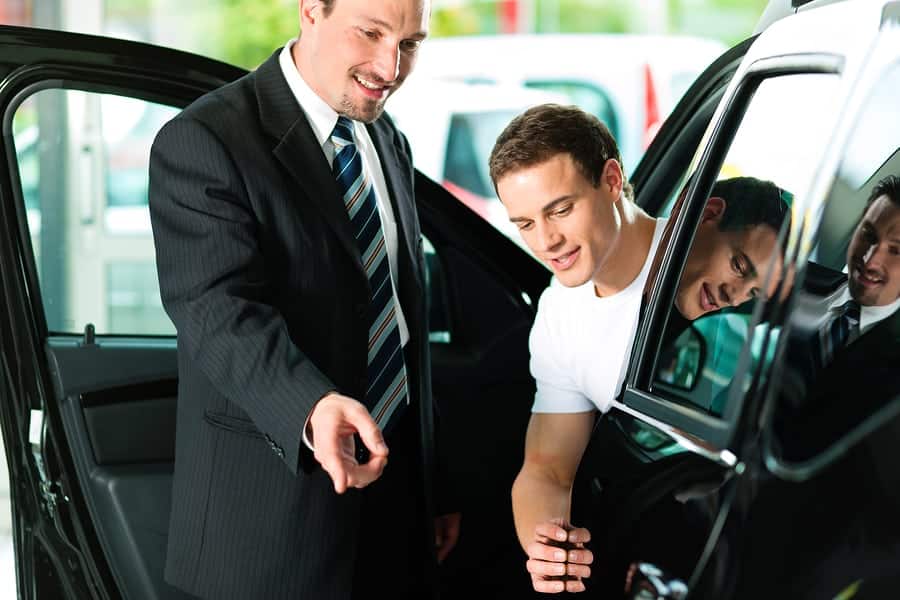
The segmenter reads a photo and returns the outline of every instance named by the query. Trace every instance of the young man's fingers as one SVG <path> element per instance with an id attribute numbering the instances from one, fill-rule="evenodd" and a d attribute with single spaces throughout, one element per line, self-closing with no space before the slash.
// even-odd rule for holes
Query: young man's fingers
<path id="1" fill-rule="evenodd" d="M 593 559 L 593 555 L 591 551 L 583 548 L 574 549 L 568 550 L 567 557 L 567 562 L 577 564 L 588 565 L 592 563 Z"/>
<path id="2" fill-rule="evenodd" d="M 586 590 L 584 582 L 580 579 L 575 579 L 573 580 L 569 580 L 565 582 L 565 590 L 568 592 L 582 592 Z"/>
<path id="3" fill-rule="evenodd" d="M 561 576 L 567 574 L 567 564 L 556 562 L 550 562 L 532 559 L 529 559 L 526 563 L 526 570 L 533 575 L 540 576 Z"/>
<path id="4" fill-rule="evenodd" d="M 570 543 L 583 544 L 589 542 L 591 538 L 591 535 L 588 529 L 584 528 L 575 528 L 567 532 L 567 539 Z"/>
<path id="5" fill-rule="evenodd" d="M 526 548 L 526 552 L 529 558 L 544 561 L 562 563 L 566 562 L 567 558 L 567 552 L 565 549 L 549 545 L 539 542 L 533 542 Z"/>
<path id="6" fill-rule="evenodd" d="M 532 576 L 532 584 L 535 591 L 543 593 L 560 593 L 566 590 L 566 582 L 559 580 L 549 580 L 539 576 Z"/>
<path id="7" fill-rule="evenodd" d="M 538 538 L 544 538 L 561 542 L 567 541 L 569 532 L 563 527 L 553 522 L 540 522 L 535 529 L 535 533 Z"/>
<path id="8" fill-rule="evenodd" d="M 579 578 L 586 578 L 590 577 L 591 571 L 590 567 L 586 565 L 582 564 L 570 563 L 566 563 L 566 575 L 573 576 Z"/>

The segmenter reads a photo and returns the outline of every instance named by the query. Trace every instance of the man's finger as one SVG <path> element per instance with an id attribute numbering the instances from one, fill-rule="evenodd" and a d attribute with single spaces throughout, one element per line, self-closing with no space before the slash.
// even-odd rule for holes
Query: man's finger
<path id="1" fill-rule="evenodd" d="M 533 587 L 536 591 L 544 593 L 560 593 L 566 590 L 566 582 L 558 580 L 548 580 L 538 576 L 532 576 L 532 581 Z"/>
<path id="2" fill-rule="evenodd" d="M 529 559 L 526 563 L 526 570 L 533 575 L 544 576 L 562 576 L 567 574 L 567 566 L 565 563 L 541 561 L 542 560 Z"/>
<path id="3" fill-rule="evenodd" d="M 351 481 L 350 485 L 357 488 L 363 488 L 380 477 L 387 463 L 387 457 L 372 455 L 368 463 L 349 468 L 349 478 Z"/>
<path id="4" fill-rule="evenodd" d="M 369 450 L 370 455 L 383 457 L 388 455 L 388 449 L 380 429 L 374 420 L 368 412 L 364 410 L 357 411 L 347 411 L 346 418 L 357 431 L 361 440 Z"/>
<path id="5" fill-rule="evenodd" d="M 348 475 L 342 455 L 338 432 L 334 429 L 330 429 L 327 431 L 320 431 L 317 435 L 317 443 L 314 456 L 319 463 L 332 479 L 335 489 L 338 494 L 342 494 L 347 489 L 348 483 Z"/>
<path id="6" fill-rule="evenodd" d="M 557 524 L 550 522 L 543 522 L 536 525 L 535 532 L 537 536 L 560 542 L 565 542 L 568 538 L 568 531 L 563 527 Z"/>
<path id="7" fill-rule="evenodd" d="M 527 554 L 530 558 L 543 561 L 562 563 L 566 562 L 567 558 L 566 550 L 558 547 L 552 546 L 538 542 L 532 542 L 526 549 Z"/>

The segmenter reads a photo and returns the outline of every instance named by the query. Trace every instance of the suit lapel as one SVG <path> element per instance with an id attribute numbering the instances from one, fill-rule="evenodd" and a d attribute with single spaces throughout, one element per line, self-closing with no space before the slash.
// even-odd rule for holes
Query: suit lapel
<path id="1" fill-rule="evenodd" d="M 326 158 L 303 112 L 283 76 L 278 59 L 279 50 L 256 70 L 256 89 L 261 121 L 264 130 L 279 141 L 272 152 L 291 176 L 297 181 L 307 197 L 319 210 L 360 272 L 365 276 L 357 243 L 351 230 L 349 220 L 339 196 L 339 191 Z"/>

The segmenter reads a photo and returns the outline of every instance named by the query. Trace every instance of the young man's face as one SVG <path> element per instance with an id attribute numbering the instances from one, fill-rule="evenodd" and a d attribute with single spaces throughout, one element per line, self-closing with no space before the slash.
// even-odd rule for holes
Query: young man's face
<path id="1" fill-rule="evenodd" d="M 717 228 L 726 203 L 723 199 L 714 197 L 709 199 L 687 260 L 674 304 L 685 318 L 692 320 L 726 306 L 736 306 L 762 293 L 762 287 L 773 252 L 777 250 L 777 235 L 774 229 L 768 225 L 760 224 L 732 231 L 721 231 Z M 773 274 L 766 296 L 771 296 L 778 281 L 778 274 Z M 776 261 L 776 268 L 780 268 L 780 261 Z"/>
<path id="2" fill-rule="evenodd" d="M 615 205 L 621 193 L 622 179 L 618 163 L 611 159 L 604 165 L 600 185 L 596 187 L 580 172 L 569 154 L 561 153 L 539 164 L 508 173 L 497 181 L 498 194 L 509 215 L 510 221 L 516 224 L 523 239 L 534 255 L 547 264 L 562 284 L 571 287 L 580 285 L 594 279 L 604 266 L 618 237 L 620 224 Z"/>
<path id="3" fill-rule="evenodd" d="M 303 77 L 313 90 L 337 112 L 355 120 L 371 123 L 381 115 L 387 98 L 399 88 L 413 68 L 419 44 L 428 33 L 429 0 L 335 0 L 332 12 L 327 16 L 320 0 L 301 0 L 302 45 L 309 58 Z"/>
<path id="4" fill-rule="evenodd" d="M 883 195 L 874 200 L 868 208 L 856 229 L 849 245 L 847 259 L 849 274 L 848 286 L 851 294 L 862 306 L 882 306 L 894 302 L 900 295 L 900 207 L 887 196 Z"/>

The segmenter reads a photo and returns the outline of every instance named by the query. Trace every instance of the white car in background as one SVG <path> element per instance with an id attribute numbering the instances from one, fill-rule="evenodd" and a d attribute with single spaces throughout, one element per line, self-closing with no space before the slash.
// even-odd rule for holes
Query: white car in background
<path id="1" fill-rule="evenodd" d="M 632 171 L 663 121 L 690 85 L 706 67 L 726 50 L 727 46 L 716 40 L 686 36 L 599 33 L 595 34 L 534 34 L 448 37 L 429 39 L 420 50 L 416 72 L 437 78 L 474 83 L 500 83 L 555 92 L 604 121 L 618 140 L 626 172 Z"/>

